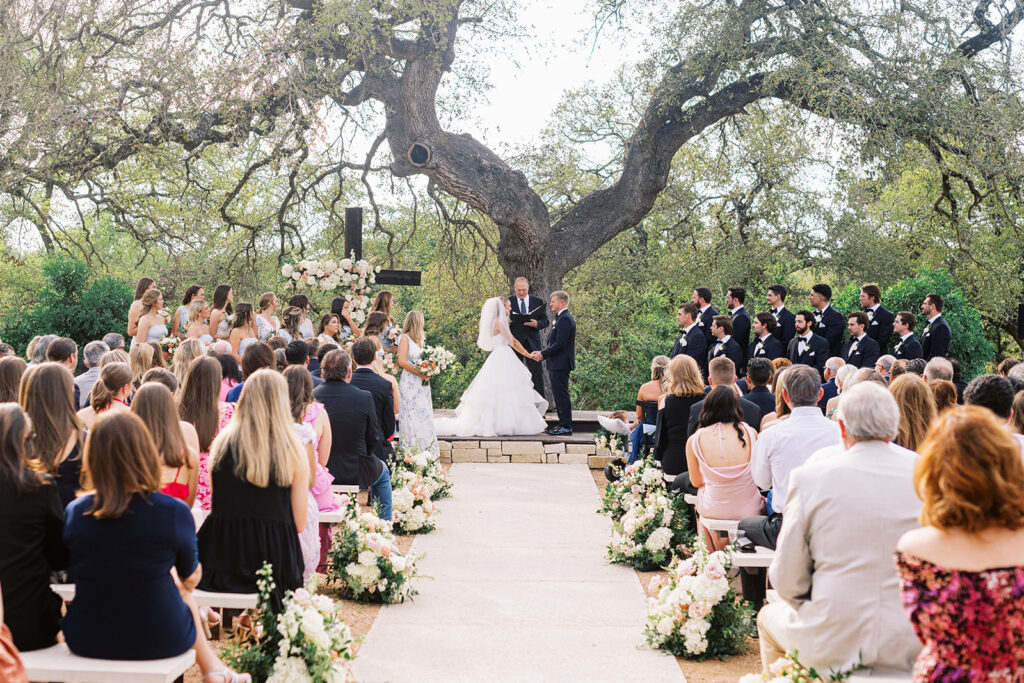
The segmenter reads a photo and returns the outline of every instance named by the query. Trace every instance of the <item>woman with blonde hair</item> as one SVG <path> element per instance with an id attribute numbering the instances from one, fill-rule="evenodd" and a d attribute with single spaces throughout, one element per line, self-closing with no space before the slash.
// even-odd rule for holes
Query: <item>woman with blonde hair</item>
<path id="1" fill-rule="evenodd" d="M 256 573 L 266 561 L 273 566 L 275 586 L 273 609 L 280 611 L 284 592 L 302 587 L 303 565 L 298 533 L 306 528 L 308 492 L 311 484 L 306 452 L 296 433 L 291 415 L 286 380 L 274 370 L 262 369 L 248 377 L 243 387 L 234 418 L 214 441 L 211 453 L 211 473 L 214 495 L 211 513 L 198 532 L 199 556 L 206 570 L 199 586 L 206 591 L 252 593 L 258 590 Z"/>
<path id="2" fill-rule="evenodd" d="M 900 409 L 900 419 L 898 433 L 895 443 L 908 449 L 916 451 L 936 418 L 937 412 L 933 393 L 921 377 L 911 373 L 907 373 L 894 379 L 889 388 Z"/>
<path id="3" fill-rule="evenodd" d="M 191 594 L 204 572 L 198 563 L 194 522 L 184 503 L 160 492 L 160 459 L 148 430 L 137 415 L 126 413 L 102 415 L 91 432 L 85 447 L 85 468 L 93 489 L 67 507 L 64 533 L 76 586 L 76 597 L 68 606 L 63 629 L 68 648 L 78 656 L 109 659 L 146 660 L 175 657 L 193 648 L 205 681 L 212 683 L 237 683 L 251 678 L 226 670 L 203 635 L 196 606 Z"/>
<path id="4" fill-rule="evenodd" d="M 90 393 L 90 400 L 88 405 L 77 413 L 86 429 L 90 429 L 99 415 L 108 412 L 130 412 L 127 402 L 133 392 L 132 371 L 126 364 L 112 363 L 102 368 L 99 376 Z"/>
<path id="5" fill-rule="evenodd" d="M 785 381 L 783 378 L 787 369 L 792 365 L 780 368 L 773 376 L 772 383 L 777 389 L 777 393 L 774 393 L 775 399 L 775 411 L 763 416 L 761 421 L 760 432 L 762 433 L 769 427 L 787 419 L 792 412 L 788 405 L 783 398 L 783 391 L 785 387 Z"/>
<path id="6" fill-rule="evenodd" d="M 414 310 L 407 314 L 404 322 L 402 334 L 399 338 L 398 344 L 397 365 L 403 370 L 399 384 L 401 406 L 399 414 L 399 438 L 403 445 L 419 450 L 431 450 L 435 455 L 439 453 L 435 430 L 431 391 L 429 377 L 418 370 L 415 364 L 420 361 L 424 343 L 424 318 L 422 312 Z"/>
<path id="7" fill-rule="evenodd" d="M 636 407 L 635 420 L 629 424 L 631 451 L 629 463 L 634 462 L 638 458 L 647 436 L 654 434 L 656 430 L 657 418 L 661 398 L 669 391 L 670 379 L 668 375 L 669 357 L 660 355 L 653 358 L 650 368 L 650 380 L 639 387 L 636 399 Z M 655 406 L 644 405 L 644 403 L 654 403 Z"/>
<path id="8" fill-rule="evenodd" d="M 784 357 L 774 358 L 771 362 L 773 368 L 772 379 L 772 393 L 777 396 L 779 395 L 779 391 L 777 390 L 779 377 L 784 369 L 792 366 L 792 362 Z"/>
<path id="9" fill-rule="evenodd" d="M 661 405 L 657 419 L 656 438 L 653 453 L 654 459 L 660 463 L 667 479 L 672 480 L 687 469 L 686 458 L 686 443 L 690 409 L 696 403 L 702 400 L 704 395 L 704 386 L 699 367 L 693 358 L 681 353 L 670 360 L 667 374 L 669 391 L 661 400 Z"/>
<path id="10" fill-rule="evenodd" d="M 143 375 L 153 367 L 154 349 L 148 344 L 136 344 L 131 347 L 129 355 L 130 360 L 129 362 L 132 373 L 132 384 L 136 387 L 140 385 Z"/>
<path id="11" fill-rule="evenodd" d="M 188 422 L 179 420 L 173 395 L 164 385 L 157 382 L 149 382 L 140 387 L 133 398 L 131 412 L 139 416 L 149 430 L 161 460 L 162 470 L 160 492 L 183 501 L 191 508 L 195 500 L 198 475 L 198 436 L 194 427 Z"/>
<path id="12" fill-rule="evenodd" d="M 143 296 L 141 300 L 140 316 L 137 325 L 137 333 L 132 339 L 132 345 L 148 342 L 158 342 L 168 336 L 167 322 L 163 314 L 164 299 L 159 289 L 150 289 Z"/>
<path id="13" fill-rule="evenodd" d="M 829 399 L 825 408 L 825 416 L 833 420 L 838 406 L 839 399 L 844 390 L 853 386 L 852 378 L 858 372 L 859 368 L 851 365 L 844 365 L 836 370 L 835 382 L 837 389 L 837 395 Z"/>
<path id="14" fill-rule="evenodd" d="M 151 341 L 147 343 L 153 350 L 152 363 L 151 368 L 167 368 L 167 363 L 165 357 L 164 351 L 160 343 L 155 341 Z"/>
<path id="15" fill-rule="evenodd" d="M 101 356 L 100 363 L 100 368 L 112 363 L 122 363 L 131 366 L 131 359 L 130 354 L 121 349 L 115 349 L 105 353 Z"/>
<path id="16" fill-rule="evenodd" d="M 920 528 L 905 533 L 898 542 L 896 560 L 904 609 L 923 646 L 914 668 L 914 680 L 926 681 L 949 680 L 1024 680 L 1024 620 L 1018 617 L 1024 610 L 1024 468 L 1017 443 L 989 410 L 975 406 L 951 408 L 938 417 L 921 444 L 913 483 L 923 503 Z"/>
<path id="17" fill-rule="evenodd" d="M 84 425 L 75 410 L 72 375 L 66 367 L 53 363 L 45 363 L 27 368 L 21 380 L 18 401 L 31 420 L 33 429 L 33 439 L 31 451 L 33 469 L 55 477 L 62 504 L 66 506 L 73 499 L 80 485 L 80 476 L 82 465 L 80 450 L 84 440 Z"/>
<path id="18" fill-rule="evenodd" d="M 183 384 L 189 368 L 192 362 L 197 358 L 203 357 L 207 355 L 205 346 L 197 339 L 187 339 L 180 344 L 175 350 L 171 369 L 178 381 L 179 386 Z"/>
<path id="19" fill-rule="evenodd" d="M 304 318 L 304 313 L 299 307 L 293 306 L 287 306 L 282 313 L 282 325 L 277 333 L 289 343 L 294 341 L 303 339 L 303 333 L 301 328 Z"/>
<path id="20" fill-rule="evenodd" d="M 277 311 L 279 304 L 276 295 L 272 292 L 265 292 L 259 297 L 256 322 L 257 337 L 262 341 L 268 341 L 272 334 L 276 332 L 281 326 L 279 318 L 273 314 Z"/>
<path id="21" fill-rule="evenodd" d="M 186 331 L 186 337 L 189 339 L 196 339 L 201 343 L 205 345 L 213 342 L 213 337 L 210 330 L 209 321 L 211 310 L 209 304 L 204 300 L 194 300 L 188 307 Z"/>

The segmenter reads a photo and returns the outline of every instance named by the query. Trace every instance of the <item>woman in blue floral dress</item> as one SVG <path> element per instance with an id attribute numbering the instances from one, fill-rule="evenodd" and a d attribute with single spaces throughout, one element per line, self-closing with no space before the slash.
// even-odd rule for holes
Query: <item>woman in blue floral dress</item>
<path id="1" fill-rule="evenodd" d="M 431 450 L 436 456 L 438 449 L 433 418 L 431 390 L 428 377 L 416 369 L 415 364 L 420 361 L 424 342 L 424 319 L 422 313 L 414 310 L 407 313 L 403 327 L 403 332 L 398 341 L 397 363 L 403 369 L 399 386 L 401 403 L 400 408 L 398 429 L 401 445 L 419 450 Z"/>

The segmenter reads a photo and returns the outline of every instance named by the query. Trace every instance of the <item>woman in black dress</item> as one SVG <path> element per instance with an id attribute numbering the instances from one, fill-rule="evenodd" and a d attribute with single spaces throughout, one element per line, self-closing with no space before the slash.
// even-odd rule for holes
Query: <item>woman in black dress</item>
<path id="1" fill-rule="evenodd" d="M 654 457 L 661 464 L 666 478 L 672 480 L 677 475 L 687 470 L 686 453 L 687 427 L 691 407 L 704 398 L 704 388 L 699 368 L 693 358 L 684 354 L 673 357 L 669 365 L 670 388 L 658 413 Z"/>
<path id="2" fill-rule="evenodd" d="M 51 571 L 67 568 L 68 555 L 62 539 L 64 513 L 55 482 L 50 476 L 28 470 L 28 440 L 32 427 L 31 422 L 17 403 L 2 403 L 0 407 L 0 585 L 6 610 L 4 620 L 12 632 L 14 642 L 19 650 L 32 650 L 52 646 L 60 629 L 61 599 L 48 588 Z"/>
<path id="3" fill-rule="evenodd" d="M 28 368 L 22 378 L 19 393 L 19 403 L 30 419 L 33 427 L 32 468 L 49 475 L 56 480 L 62 508 L 74 499 L 76 491 L 80 488 L 81 459 L 80 450 L 84 437 L 83 423 L 76 413 L 73 377 L 67 368 L 56 363 L 42 363 Z"/>
<path id="4" fill-rule="evenodd" d="M 241 593 L 257 593 L 256 571 L 266 562 L 272 564 L 275 584 L 274 609 L 280 609 L 284 592 L 301 587 L 303 564 L 298 533 L 305 528 L 309 477 L 305 451 L 296 434 L 291 415 L 286 381 L 278 372 L 264 368 L 250 375 L 244 384 L 233 419 L 216 438 L 211 449 L 212 510 L 198 534 L 200 559 L 205 571 L 199 588 L 211 591 Z"/>

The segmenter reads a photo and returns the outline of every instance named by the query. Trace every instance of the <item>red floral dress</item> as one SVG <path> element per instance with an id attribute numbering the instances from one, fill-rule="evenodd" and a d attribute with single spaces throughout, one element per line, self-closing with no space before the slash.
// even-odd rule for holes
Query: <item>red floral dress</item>
<path id="1" fill-rule="evenodd" d="M 902 602 L 914 629 L 924 646 L 915 663 L 914 681 L 970 682 L 977 681 L 1024 681 L 1024 567 L 1008 567 L 977 572 L 946 569 L 914 556 L 896 552 L 896 564 L 901 581 Z"/>

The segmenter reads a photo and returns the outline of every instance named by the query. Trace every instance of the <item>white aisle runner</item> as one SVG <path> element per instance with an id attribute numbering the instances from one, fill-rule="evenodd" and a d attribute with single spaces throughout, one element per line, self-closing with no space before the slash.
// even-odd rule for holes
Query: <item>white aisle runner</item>
<path id="1" fill-rule="evenodd" d="M 595 514 L 600 498 L 586 465 L 522 464 L 457 464 L 451 468 L 455 497 L 439 502 L 438 530 L 415 539 L 412 551 L 427 554 L 420 564 L 423 573 L 414 602 L 383 607 L 364 642 L 354 667 L 357 679 L 365 683 L 489 682 L 498 681 L 641 681 L 648 683 L 685 680 L 673 657 L 641 647 L 645 600 L 638 580 L 632 568 L 608 565 L 604 553 L 609 534 L 607 518 Z"/>

